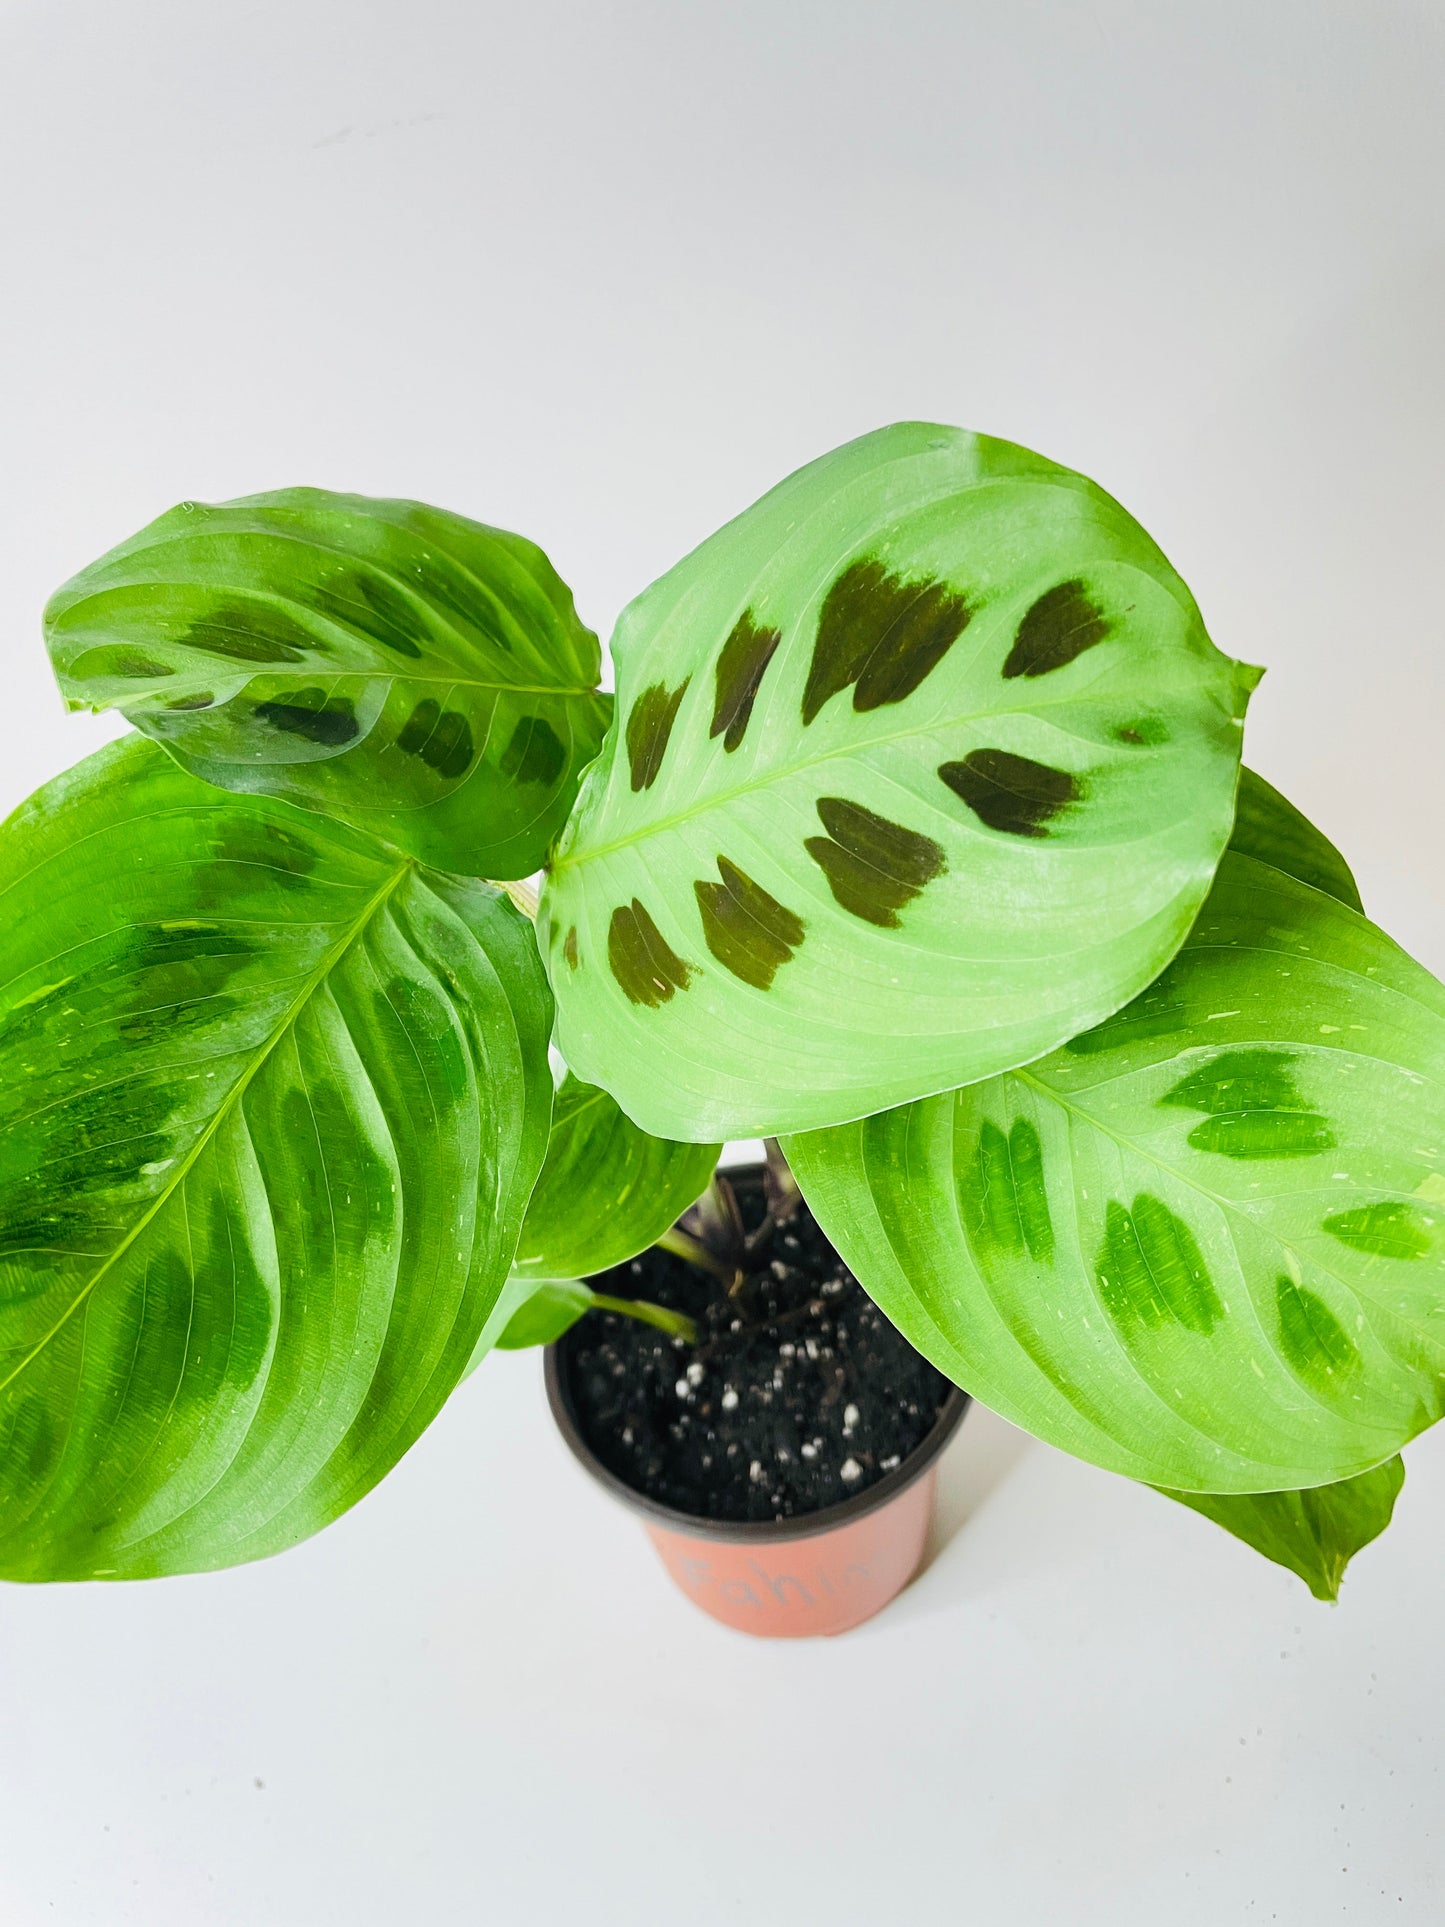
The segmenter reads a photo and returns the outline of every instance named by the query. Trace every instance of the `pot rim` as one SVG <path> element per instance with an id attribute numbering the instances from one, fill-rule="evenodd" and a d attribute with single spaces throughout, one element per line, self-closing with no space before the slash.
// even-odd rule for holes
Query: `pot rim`
<path id="1" fill-rule="evenodd" d="M 553 1417 L 568 1447 L 587 1472 L 620 1503 L 652 1524 L 691 1538 L 738 1543 L 785 1543 L 818 1536 L 850 1525 L 887 1505 L 930 1470 L 953 1436 L 972 1400 L 959 1386 L 952 1386 L 929 1433 L 899 1465 L 857 1495 L 810 1513 L 774 1519 L 731 1521 L 694 1515 L 664 1503 L 634 1489 L 599 1461 L 580 1433 L 560 1356 L 567 1334 L 544 1349 L 545 1388 Z"/>

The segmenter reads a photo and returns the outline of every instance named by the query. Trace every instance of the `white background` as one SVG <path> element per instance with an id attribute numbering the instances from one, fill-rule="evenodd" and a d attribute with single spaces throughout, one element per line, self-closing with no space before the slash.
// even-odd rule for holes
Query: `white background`
<path id="1" fill-rule="evenodd" d="M 1222 648 L 1270 667 L 1250 715 L 1249 758 L 1347 848 L 1373 915 L 1436 970 L 1445 967 L 1441 437 L 1445 429 L 1445 15 L 1421 4 L 761 0 L 759 4 L 449 0 L 0 0 L 0 588 L 6 697 L 0 712 L 0 806 L 107 737 L 109 721 L 62 717 L 38 639 L 42 600 L 67 575 L 172 503 L 299 483 L 426 498 L 540 539 L 604 634 L 626 598 L 800 461 L 887 419 L 921 415 L 1003 433 L 1095 475 L 1148 525 L 1192 586 Z M 0 1589 L 0 1924 L 274 1927 L 965 1921 L 1026 1927 L 1226 1927 L 1235 1922 L 1433 1923 L 1444 1916 L 1445 1438 L 1416 1447 L 1394 1530 L 1360 1560 L 1335 1611 L 1192 1515 L 974 1415 L 946 1467 L 945 1543 L 927 1573 L 879 1622 L 841 1641 L 767 1647 L 714 1628 L 668 1589 L 637 1529 L 583 1482 L 548 1429 L 534 1357 L 493 1359 L 380 1491 L 318 1541 L 240 1573 L 127 1588 Z"/>

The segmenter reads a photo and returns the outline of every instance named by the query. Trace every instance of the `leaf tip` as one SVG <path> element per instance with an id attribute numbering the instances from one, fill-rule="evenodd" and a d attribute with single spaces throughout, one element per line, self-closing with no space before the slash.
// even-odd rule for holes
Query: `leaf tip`
<path id="1" fill-rule="evenodd" d="M 1235 659 L 1234 664 L 1234 676 L 1236 708 L 1234 712 L 1236 719 L 1242 719 L 1249 700 L 1267 672 L 1264 667 Z"/>

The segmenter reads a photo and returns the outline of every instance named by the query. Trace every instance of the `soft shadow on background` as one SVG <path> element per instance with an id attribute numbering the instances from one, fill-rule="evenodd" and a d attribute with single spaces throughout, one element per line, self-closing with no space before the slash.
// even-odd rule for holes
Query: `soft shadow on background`
<path id="1" fill-rule="evenodd" d="M 974 1402 L 969 1405 L 961 1430 L 939 1461 L 935 1520 L 920 1572 L 934 1565 L 978 1510 L 1002 1492 L 1019 1461 L 1037 1442 L 996 1414 Z"/>

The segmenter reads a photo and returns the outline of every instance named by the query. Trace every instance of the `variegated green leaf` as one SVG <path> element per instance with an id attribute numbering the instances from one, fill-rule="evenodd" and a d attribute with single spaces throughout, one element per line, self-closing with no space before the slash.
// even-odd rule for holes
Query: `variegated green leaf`
<path id="1" fill-rule="evenodd" d="M 342 825 L 269 799 L 231 795 L 189 777 L 156 746 L 131 736 L 39 791 L 0 831 L 0 1576 L 16 1579 L 135 1577 L 219 1567 L 279 1550 L 315 1531 L 364 1495 L 422 1432 L 464 1370 L 507 1272 L 546 1141 L 552 1089 L 545 1055 L 551 1008 L 529 928 L 500 892 L 424 870 Z"/>
<path id="2" fill-rule="evenodd" d="M 298 488 L 220 504 L 182 503 L 74 578 L 52 597 L 46 613 L 47 644 L 71 708 L 117 708 L 194 773 L 229 790 L 276 795 L 355 824 L 446 871 L 502 878 L 524 877 L 539 867 L 570 810 L 580 771 L 598 750 L 611 702 L 596 691 L 599 647 L 543 553 L 527 540 L 423 505 Z"/>
<path id="3" fill-rule="evenodd" d="M 1011 444 L 925 424 L 903 424 L 860 439 L 797 473 L 677 566 L 625 611 L 614 638 L 618 715 L 552 863 L 539 924 L 559 1009 L 559 1045 L 580 1076 L 609 1088 L 640 1126 L 660 1136 L 720 1139 L 823 1126 L 1028 1061 L 1119 1006 L 1149 982 L 1189 930 L 1230 830 L 1243 708 L 1257 674 L 1214 650 L 1188 592 L 1150 539 L 1107 494 L 1083 478 Z"/>
<path id="4" fill-rule="evenodd" d="M 1168 1496 L 1195 1510 L 1271 1560 L 1296 1573 L 1319 1600 L 1335 1601 L 1346 1569 L 1355 1554 L 1386 1530 L 1406 1474 L 1399 1456 L 1346 1480 L 1305 1490 L 1236 1495 L 1164 1492 Z"/>
<path id="5" fill-rule="evenodd" d="M 633 1125 L 609 1094 L 568 1075 L 557 1092 L 547 1156 L 527 1211 L 513 1268 L 519 1273 L 537 1279 L 572 1280 L 600 1272 L 629 1259 L 655 1242 L 706 1189 L 722 1147 L 655 1139 Z"/>
<path id="6" fill-rule="evenodd" d="M 949 1375 L 1024 1427 L 1080 1456 L 1152 1483 L 1194 1492 L 1274 1492 L 1346 1479 L 1378 1465 L 1445 1410 L 1445 990 L 1362 916 L 1262 860 L 1231 850 L 1188 941 L 1154 985 L 1109 1020 L 1029 1068 L 833 1131 L 793 1138 L 785 1147 L 814 1212 L 882 1309 Z M 1242 834 L 1287 864 L 1299 853 L 1268 806 Z"/>

